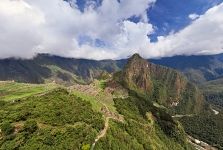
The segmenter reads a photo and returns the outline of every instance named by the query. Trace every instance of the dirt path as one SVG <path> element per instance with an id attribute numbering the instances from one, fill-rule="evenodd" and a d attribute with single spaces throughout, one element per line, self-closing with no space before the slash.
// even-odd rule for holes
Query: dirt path
<path id="1" fill-rule="evenodd" d="M 193 137 L 189 135 L 188 134 L 187 139 L 189 142 L 190 143 L 196 148 L 194 149 L 201 150 L 218 150 L 218 149 L 200 140 L 196 139 Z"/>
<path id="2" fill-rule="evenodd" d="M 104 106 L 101 111 L 102 111 L 105 117 L 105 120 L 104 129 L 99 132 L 101 133 L 99 133 L 91 147 L 91 150 L 93 150 L 97 142 L 106 135 L 107 131 L 109 127 L 109 120 L 111 119 L 116 120 L 122 122 L 124 121 L 124 118 L 118 114 L 112 113 L 105 104 Z"/>
<path id="3" fill-rule="evenodd" d="M 93 144 L 92 145 L 91 150 L 93 150 L 95 146 L 95 145 L 98 141 L 100 139 L 106 135 L 109 125 L 109 121 L 110 117 L 106 117 L 105 121 L 105 125 L 103 130 L 101 130 L 99 134 L 96 138 Z"/>
<path id="4" fill-rule="evenodd" d="M 178 118 L 187 117 L 191 117 L 195 115 L 196 114 L 189 114 L 181 115 L 177 114 L 171 117 L 174 118 Z"/>

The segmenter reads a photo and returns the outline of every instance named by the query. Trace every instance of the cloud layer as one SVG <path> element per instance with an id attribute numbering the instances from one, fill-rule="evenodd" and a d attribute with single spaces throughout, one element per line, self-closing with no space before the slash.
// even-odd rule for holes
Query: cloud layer
<path id="1" fill-rule="evenodd" d="M 136 52 L 148 58 L 154 57 L 169 56 L 181 54 L 187 54 L 185 55 L 204 53 L 217 53 L 222 51 L 223 43 L 223 4 L 214 7 L 209 10 L 203 15 L 193 21 L 189 26 L 177 33 L 172 33 L 164 37 L 158 37 L 158 42 L 152 44 L 148 36 L 154 32 L 153 25 L 149 23 L 147 16 L 147 9 L 154 5 L 155 0 L 122 0 L 119 2 L 115 0 L 103 0 L 99 7 L 94 1 L 89 0 L 83 11 L 80 11 L 74 0 L 69 3 L 61 0 L 40 0 L 36 1 L 32 0 L 0 0 L 0 58 L 15 57 L 30 58 L 39 53 L 49 53 L 69 57 L 79 57 L 97 59 L 110 59 L 124 58 Z M 138 23 L 132 22 L 128 19 L 134 16 L 141 19 Z"/>

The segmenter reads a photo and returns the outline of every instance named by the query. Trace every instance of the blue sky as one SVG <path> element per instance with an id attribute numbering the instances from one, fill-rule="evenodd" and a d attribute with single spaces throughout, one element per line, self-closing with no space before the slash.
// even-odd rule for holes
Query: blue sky
<path id="1" fill-rule="evenodd" d="M 68 57 L 96 59 L 116 59 L 125 58 L 134 53 L 138 53 L 146 58 L 161 57 L 179 55 L 192 55 L 214 54 L 223 52 L 223 4 L 222 0 L 46 0 L 0 0 L 0 22 L 4 22 L 0 27 L 0 58 L 16 57 L 23 58 L 32 58 L 38 53 L 48 53 Z"/>
<path id="2" fill-rule="evenodd" d="M 154 33 L 150 35 L 151 40 L 154 42 L 158 41 L 157 40 L 157 36 L 163 36 L 167 35 L 171 32 L 176 32 L 180 30 L 190 24 L 193 20 L 191 20 L 188 16 L 191 14 L 196 14 L 200 15 L 204 14 L 207 10 L 216 5 L 220 4 L 223 0 L 157 0 L 154 5 L 150 8 L 148 8 L 147 13 L 150 23 L 154 25 L 155 29 Z M 85 6 L 87 2 L 92 1 L 96 2 L 98 7 L 99 6 L 101 5 L 102 0 L 77 0 L 77 4 L 79 9 L 82 11 L 84 11 Z M 139 18 L 134 16 L 129 19 L 134 22 L 139 22 Z"/>
<path id="3" fill-rule="evenodd" d="M 154 34 L 152 35 L 151 35 L 155 40 L 157 36 L 169 34 L 171 31 L 176 32 L 180 30 L 190 24 L 193 21 L 187 16 L 190 14 L 194 13 L 200 15 L 204 14 L 208 9 L 222 2 L 222 0 L 157 0 L 154 6 L 150 9 L 149 8 L 148 14 L 150 21 L 153 25 L 157 27 Z"/>

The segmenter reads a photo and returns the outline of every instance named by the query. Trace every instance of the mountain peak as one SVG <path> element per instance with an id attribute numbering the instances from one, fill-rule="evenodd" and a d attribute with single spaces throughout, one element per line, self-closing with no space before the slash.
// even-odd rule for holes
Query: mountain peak
<path id="1" fill-rule="evenodd" d="M 150 79 L 151 78 L 150 76 L 151 72 L 150 69 L 151 65 L 149 64 L 147 60 L 143 59 L 140 55 L 136 53 L 129 58 L 128 62 L 124 68 L 122 78 L 123 76 L 123 81 L 124 81 L 128 88 L 133 90 L 138 91 L 143 94 L 146 90 L 146 93 L 150 93 L 152 89 L 152 83 Z"/>
<path id="2" fill-rule="evenodd" d="M 127 66 L 132 65 L 137 65 L 137 63 L 139 68 L 140 66 L 140 68 L 144 66 L 148 66 L 148 61 L 140 56 L 138 53 L 133 54 L 128 60 L 128 62 Z"/>
<path id="3" fill-rule="evenodd" d="M 142 59 L 142 57 L 137 53 L 133 54 L 130 58 L 131 59 L 140 59 L 138 58 Z"/>

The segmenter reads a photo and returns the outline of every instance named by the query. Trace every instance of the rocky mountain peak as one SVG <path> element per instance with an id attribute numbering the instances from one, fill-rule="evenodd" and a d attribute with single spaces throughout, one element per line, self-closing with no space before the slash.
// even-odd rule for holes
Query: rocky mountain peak
<path id="1" fill-rule="evenodd" d="M 203 100 L 202 96 L 198 90 L 194 85 L 189 83 L 185 77 L 175 70 L 165 67 L 151 63 L 144 59 L 138 54 L 134 54 L 133 56 L 129 58 L 128 62 L 124 68 L 121 74 L 120 78 L 125 87 L 147 97 L 150 97 L 152 101 L 158 102 L 158 103 L 167 107 L 171 107 L 177 111 L 186 113 L 191 111 L 198 112 L 202 109 L 203 105 Z"/>
<path id="2" fill-rule="evenodd" d="M 150 63 L 146 60 L 142 58 L 139 54 L 135 54 L 131 57 L 130 57 L 128 62 L 123 71 L 123 81 L 126 82 L 124 83 L 130 87 L 128 88 L 132 88 L 132 89 L 150 93 L 152 88 L 151 75 Z"/>

